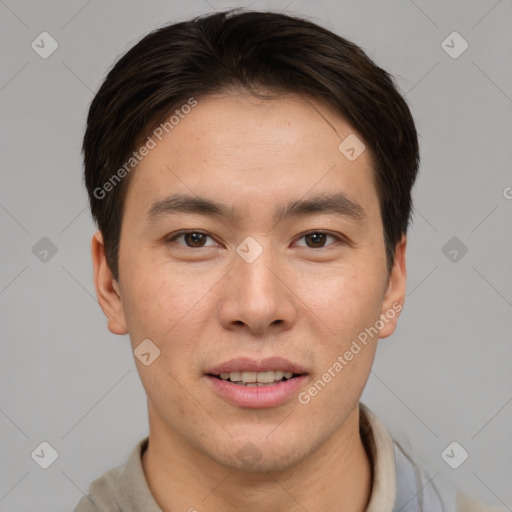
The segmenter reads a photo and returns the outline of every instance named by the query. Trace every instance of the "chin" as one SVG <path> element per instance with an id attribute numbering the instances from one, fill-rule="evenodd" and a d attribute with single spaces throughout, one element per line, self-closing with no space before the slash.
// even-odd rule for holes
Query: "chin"
<path id="1" fill-rule="evenodd" d="M 308 454 L 304 452 L 304 444 L 299 442 L 295 443 L 291 442 L 289 436 L 281 438 L 277 436 L 273 439 L 264 439 L 270 430 L 258 439 L 254 436 L 248 435 L 241 437 L 224 447 L 226 450 L 221 453 L 217 450 L 216 452 L 210 453 L 210 457 L 217 462 L 233 470 L 251 473 L 260 473 L 272 471 L 281 471 L 291 468 L 300 462 Z"/>

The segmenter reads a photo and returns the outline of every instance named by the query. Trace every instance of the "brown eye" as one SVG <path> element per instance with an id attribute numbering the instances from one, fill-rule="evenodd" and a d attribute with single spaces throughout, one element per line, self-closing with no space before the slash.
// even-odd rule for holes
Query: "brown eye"
<path id="1" fill-rule="evenodd" d="M 305 236 L 306 241 L 311 243 L 310 247 L 311 246 L 317 248 L 315 247 L 323 246 L 327 237 L 328 236 L 324 233 L 313 233 Z"/>
<path id="2" fill-rule="evenodd" d="M 326 242 L 329 237 L 339 241 L 340 238 L 330 234 L 320 231 L 316 231 L 305 234 L 298 240 L 303 239 L 306 241 L 306 247 L 313 248 L 324 248 Z"/>
<path id="3" fill-rule="evenodd" d="M 204 243 L 205 239 L 205 235 L 201 233 L 186 233 L 188 234 L 184 234 L 184 239 L 189 246 L 192 247 L 202 247 Z"/>
<path id="4" fill-rule="evenodd" d="M 188 232 L 180 232 L 168 239 L 168 242 L 172 242 L 177 241 L 181 245 L 185 245 L 185 247 L 193 248 L 197 248 L 208 247 L 205 243 L 206 239 L 211 237 L 204 233 L 196 231 L 190 231 Z M 184 243 L 179 242 L 179 239 L 183 239 Z"/>

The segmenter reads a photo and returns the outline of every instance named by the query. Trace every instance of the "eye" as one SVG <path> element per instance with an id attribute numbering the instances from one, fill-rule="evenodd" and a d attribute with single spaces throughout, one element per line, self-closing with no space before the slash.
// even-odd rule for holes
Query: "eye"
<path id="1" fill-rule="evenodd" d="M 340 237 L 321 231 L 312 231 L 314 232 L 307 233 L 301 236 L 299 239 L 306 239 L 306 247 L 313 248 L 323 248 L 328 236 L 336 241 L 343 241 Z"/>
<path id="2" fill-rule="evenodd" d="M 199 231 L 179 231 L 165 240 L 168 242 L 175 242 L 188 248 L 200 248 L 218 245 L 215 243 L 207 245 L 205 242 L 208 238 L 212 240 L 214 239 L 206 233 Z M 304 239 L 306 243 L 297 245 L 310 248 L 324 248 L 328 238 L 334 239 L 334 242 L 343 240 L 339 237 L 323 231 L 312 231 L 301 236 L 298 240 Z"/>
<path id="3" fill-rule="evenodd" d="M 198 231 L 181 231 L 171 236 L 165 241 L 169 242 L 178 241 L 179 239 L 183 239 L 185 243 L 184 244 L 177 242 L 181 244 L 179 245 L 184 245 L 189 248 L 196 248 L 209 247 L 204 243 L 207 238 L 213 239 L 205 233 Z"/>

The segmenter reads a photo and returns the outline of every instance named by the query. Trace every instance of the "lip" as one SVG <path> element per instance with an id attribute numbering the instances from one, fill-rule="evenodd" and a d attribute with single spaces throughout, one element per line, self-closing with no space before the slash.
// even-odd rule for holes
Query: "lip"
<path id="1" fill-rule="evenodd" d="M 269 357 L 259 361 L 247 357 L 235 358 L 218 365 L 205 372 L 208 375 L 219 375 L 224 372 L 239 371 L 248 371 L 261 372 L 269 370 L 278 370 L 289 371 L 296 374 L 303 374 L 307 373 L 305 368 L 286 359 L 278 356 Z"/>
<path id="2" fill-rule="evenodd" d="M 276 384 L 258 387 L 247 387 L 229 382 L 210 375 L 206 375 L 206 379 L 211 386 L 213 392 L 233 405 L 248 408 L 264 408 L 275 407 L 285 402 L 298 393 L 299 389 L 303 386 L 308 378 L 308 375 L 301 375 L 285 381 L 280 381 Z"/>

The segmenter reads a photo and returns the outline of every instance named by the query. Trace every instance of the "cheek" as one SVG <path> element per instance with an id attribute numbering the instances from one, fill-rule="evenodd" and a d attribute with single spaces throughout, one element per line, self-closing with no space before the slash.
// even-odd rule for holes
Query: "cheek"
<path id="1" fill-rule="evenodd" d="M 155 290 L 151 287 L 147 281 L 132 280 L 128 285 L 124 287 L 124 294 L 122 299 L 125 316 L 128 329 L 134 348 L 143 339 L 147 338 L 152 339 L 157 337 L 157 331 L 154 330 L 154 320 L 158 315 L 155 300 Z"/>
<path id="2" fill-rule="evenodd" d="M 319 282 L 312 279 L 310 285 L 303 288 L 302 296 L 306 298 L 305 302 L 312 312 L 316 314 L 325 324 L 330 334 L 336 341 L 335 346 L 340 349 L 351 338 L 370 325 L 374 324 L 379 317 L 382 299 L 382 277 L 376 273 L 372 273 L 369 266 L 364 270 L 354 267 L 350 268 L 339 269 L 327 276 Z"/>
<path id="3" fill-rule="evenodd" d="M 160 338 L 166 335 L 180 319 L 185 317 L 199 302 L 204 293 L 199 283 L 194 283 L 194 280 L 184 279 L 177 270 L 167 271 L 161 266 L 151 266 L 147 269 L 142 262 L 132 274 L 125 290 L 125 296 L 123 303 L 128 322 L 134 331 L 146 330 L 155 336 Z"/>
<path id="4" fill-rule="evenodd" d="M 150 339 L 161 351 L 155 362 L 173 376 L 184 382 L 190 378 L 189 373 L 194 366 L 194 362 L 201 358 L 202 341 L 212 326 L 207 324 L 212 321 L 213 315 L 212 308 L 215 303 L 215 290 L 205 274 L 187 275 L 177 272 L 144 272 L 141 267 L 136 278 L 132 280 L 126 291 L 126 299 L 123 303 L 133 351 L 143 339 Z M 156 376 L 150 374 L 137 362 L 140 368 L 141 377 L 149 386 L 158 384 Z M 170 376 L 160 372 L 160 378 L 173 380 Z"/>
<path id="5" fill-rule="evenodd" d="M 187 395 L 181 386 L 188 381 L 191 364 L 196 354 L 200 334 L 204 329 L 203 321 L 205 315 L 201 298 L 205 292 L 197 289 L 185 279 L 159 275 L 154 272 L 144 272 L 141 267 L 139 272 L 126 289 L 126 300 L 123 301 L 133 351 L 145 339 L 151 340 L 159 350 L 158 356 L 147 366 L 136 358 L 135 360 L 142 383 L 149 398 L 157 408 L 165 406 L 177 412 L 182 406 Z M 187 410 L 186 414 L 190 416 L 191 411 Z"/>
<path id="6" fill-rule="evenodd" d="M 322 322 L 317 322 L 323 333 L 316 341 L 318 360 L 319 364 L 310 389 L 304 399 L 308 401 L 308 395 L 315 404 L 310 411 L 322 411 L 334 402 L 344 410 L 349 410 L 359 398 L 370 373 L 376 350 L 379 333 L 374 328 L 376 322 L 379 318 L 381 308 L 382 278 L 378 273 L 371 273 L 369 264 L 365 273 L 356 265 L 349 271 L 348 266 L 344 270 L 330 276 L 325 282 L 325 286 L 318 288 L 308 304 Z M 338 413 L 332 412 L 333 419 Z"/>
<path id="7" fill-rule="evenodd" d="M 302 403 L 311 401 L 310 412 L 321 417 L 327 411 L 334 424 L 339 420 L 341 412 L 351 410 L 359 399 L 369 376 L 377 347 L 378 332 L 373 330 L 380 313 L 380 292 L 374 282 L 355 278 L 331 283 L 329 288 L 322 297 L 318 295 L 319 304 L 323 302 L 323 311 L 316 313 L 329 328 L 324 330 L 325 336 L 319 336 L 316 341 L 317 345 L 318 364 L 317 371 L 313 376 L 311 385 L 306 391 Z"/>

